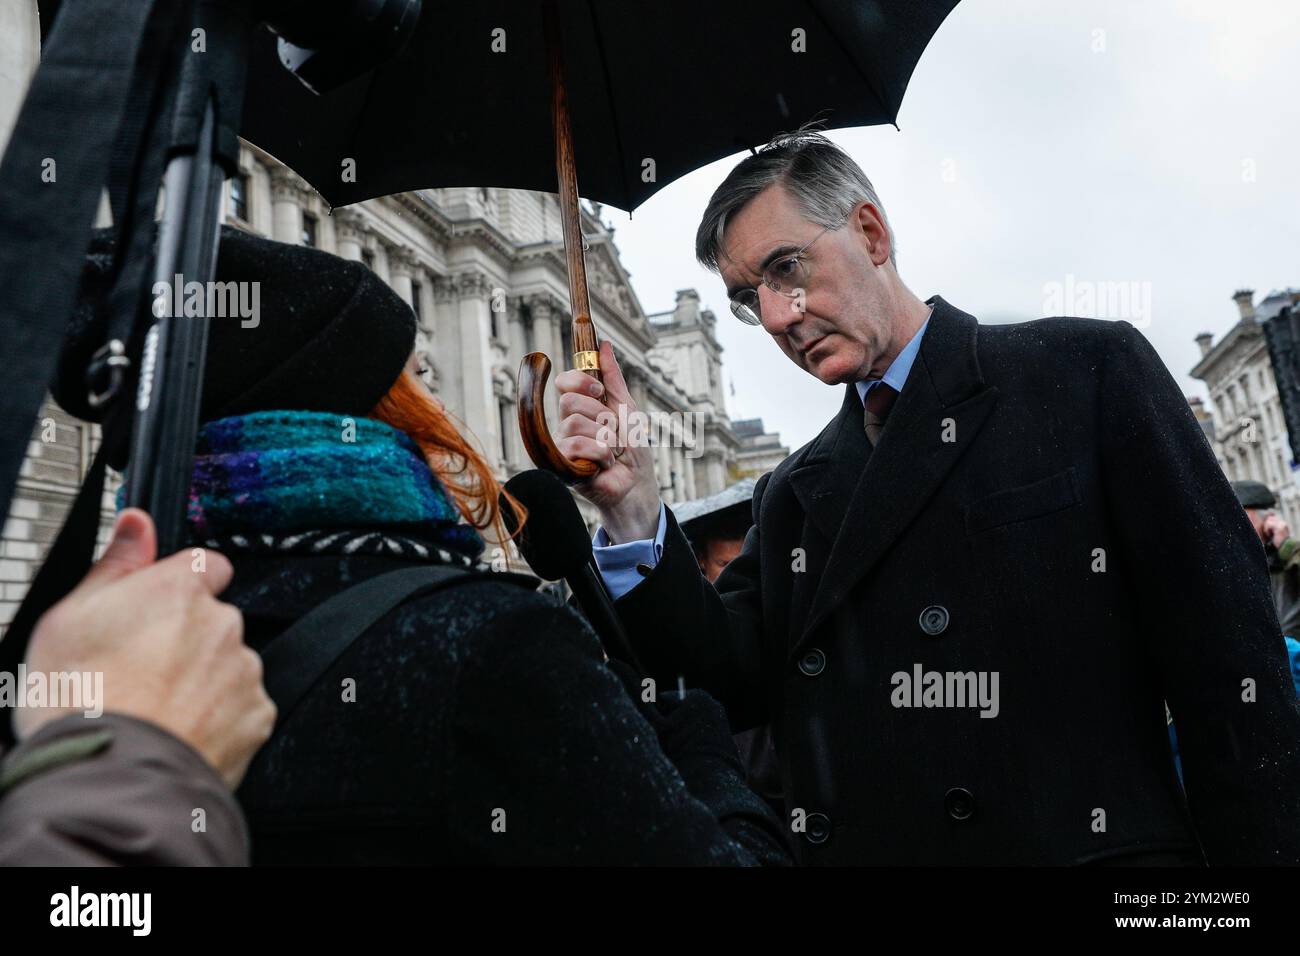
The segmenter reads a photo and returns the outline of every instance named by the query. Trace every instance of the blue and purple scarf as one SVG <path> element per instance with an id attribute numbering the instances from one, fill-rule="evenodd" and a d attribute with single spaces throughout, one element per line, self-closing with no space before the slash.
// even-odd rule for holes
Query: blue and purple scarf
<path id="1" fill-rule="evenodd" d="M 283 551 L 283 542 L 309 537 L 319 543 L 324 535 L 358 541 L 358 536 L 375 538 L 382 547 L 397 551 L 392 541 L 424 542 L 472 561 L 484 550 L 484 541 L 476 529 L 465 523 L 447 490 L 429 467 L 417 446 L 405 433 L 374 419 L 304 411 L 264 411 L 207 422 L 199 431 L 187 514 L 193 540 L 201 542 L 228 540 L 273 542 Z"/>

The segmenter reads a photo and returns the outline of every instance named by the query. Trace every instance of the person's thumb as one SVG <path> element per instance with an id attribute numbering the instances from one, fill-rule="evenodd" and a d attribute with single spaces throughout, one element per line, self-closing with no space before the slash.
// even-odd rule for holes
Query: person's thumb
<path id="1" fill-rule="evenodd" d="M 100 559 L 92 568 L 79 586 L 79 590 L 95 590 L 153 563 L 157 553 L 156 529 L 151 517 L 139 508 L 128 508 L 119 514 L 112 531 L 108 546 Z"/>
<path id="2" fill-rule="evenodd" d="M 610 339 L 605 339 L 600 344 L 600 367 L 602 380 L 609 398 L 618 403 L 636 407 L 614 353 L 613 347 Z"/>

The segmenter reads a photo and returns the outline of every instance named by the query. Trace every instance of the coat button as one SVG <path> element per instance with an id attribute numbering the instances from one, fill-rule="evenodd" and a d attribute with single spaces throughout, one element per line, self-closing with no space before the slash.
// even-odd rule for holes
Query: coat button
<path id="1" fill-rule="evenodd" d="M 919 623 L 923 632 L 930 636 L 937 636 L 945 630 L 949 622 L 949 612 L 943 606 L 933 605 L 925 608 L 920 614 Z"/>
<path id="2" fill-rule="evenodd" d="M 801 658 L 798 665 L 799 669 L 805 676 L 814 677 L 822 673 L 826 664 L 826 658 L 823 652 L 816 648 L 810 648 Z"/>
<path id="3" fill-rule="evenodd" d="M 963 787 L 949 789 L 945 795 L 945 807 L 950 817 L 956 820 L 966 820 L 972 817 L 975 811 L 975 801 L 972 793 Z"/>
<path id="4" fill-rule="evenodd" d="M 811 844 L 824 844 L 829 838 L 831 831 L 831 824 L 828 816 L 819 812 L 815 812 L 808 815 L 805 822 L 804 838 Z"/>

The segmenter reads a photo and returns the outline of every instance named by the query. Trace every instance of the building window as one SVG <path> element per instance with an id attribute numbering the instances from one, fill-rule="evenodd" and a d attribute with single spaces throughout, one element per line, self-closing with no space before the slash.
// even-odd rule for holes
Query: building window
<path id="1" fill-rule="evenodd" d="M 362 249 L 362 261 L 365 266 L 373 270 L 375 260 L 373 251 L 369 249 Z"/>
<path id="2" fill-rule="evenodd" d="M 301 241 L 303 245 L 315 248 L 318 244 L 317 239 L 317 220 L 315 216 L 304 212 L 302 218 L 302 234 Z"/>
<path id="3" fill-rule="evenodd" d="M 511 404 L 505 399 L 498 399 L 501 462 L 505 465 L 510 465 L 510 451 L 509 431 L 512 426 Z"/>
<path id="4" fill-rule="evenodd" d="M 243 173 L 237 173 L 230 179 L 230 197 L 229 214 L 234 218 L 244 222 L 249 222 L 248 197 L 248 176 Z"/>
<path id="5" fill-rule="evenodd" d="M 412 308 L 418 322 L 422 316 L 421 310 L 422 292 L 422 286 L 420 282 L 413 280 L 411 284 Z"/>

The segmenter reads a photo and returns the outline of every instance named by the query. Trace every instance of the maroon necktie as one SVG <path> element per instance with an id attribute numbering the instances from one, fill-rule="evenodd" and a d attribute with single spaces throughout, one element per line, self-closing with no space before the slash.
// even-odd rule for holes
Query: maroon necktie
<path id="1" fill-rule="evenodd" d="M 864 425 L 867 438 L 873 448 L 878 442 L 890 411 L 898 394 L 894 388 L 882 382 L 868 389 L 864 404 Z"/>

